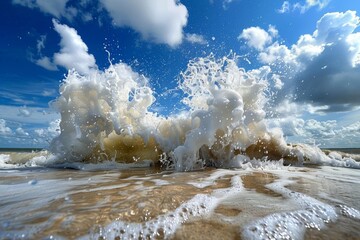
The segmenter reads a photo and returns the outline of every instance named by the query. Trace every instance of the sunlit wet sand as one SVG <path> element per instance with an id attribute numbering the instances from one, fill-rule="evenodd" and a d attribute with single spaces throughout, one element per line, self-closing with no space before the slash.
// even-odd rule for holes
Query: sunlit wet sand
<path id="1" fill-rule="evenodd" d="M 46 238 L 61 239 L 87 238 L 98 239 L 129 238 L 186 239 L 248 239 L 247 229 L 254 229 L 257 221 L 279 213 L 298 213 L 295 211 L 313 211 L 319 215 L 316 204 L 335 211 L 336 217 L 323 222 L 324 226 L 310 224 L 313 220 L 316 224 L 318 220 L 304 217 L 305 225 L 307 220 L 309 225 L 305 227 L 305 235 L 288 235 L 308 239 L 358 239 L 360 235 L 359 224 L 360 194 L 356 191 L 360 177 L 358 170 L 327 167 L 312 168 L 296 167 L 283 168 L 278 170 L 262 169 L 231 170 L 215 169 L 206 169 L 202 171 L 180 173 L 165 171 L 155 168 L 118 170 L 84 171 L 65 169 L 51 169 L 45 168 L 1 170 L 0 179 L 0 210 L 2 214 L 0 226 L 0 239 L 42 239 Z M 297 203 L 296 194 L 304 194 L 304 206 Z M 285 233 L 272 228 L 272 234 Z M 270 238 L 270 236 L 257 235 L 258 238 Z M 285 190 L 280 187 L 286 186 Z"/>

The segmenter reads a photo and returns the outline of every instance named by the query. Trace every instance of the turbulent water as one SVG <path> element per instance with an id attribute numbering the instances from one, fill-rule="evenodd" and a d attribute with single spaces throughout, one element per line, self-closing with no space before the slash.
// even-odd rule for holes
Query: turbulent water
<path id="1" fill-rule="evenodd" d="M 221 169 L 207 168 L 201 171 L 183 172 L 165 171 L 159 168 L 142 165 L 125 166 L 113 162 L 102 165 L 102 170 L 95 164 L 84 164 L 81 170 L 31 167 L 1 170 L 0 179 L 0 239 L 205 239 L 359 239 L 360 235 L 360 194 L 358 190 L 360 172 L 355 169 L 325 166 L 321 167 L 285 167 L 279 162 L 250 162 L 237 169 Z"/>
<path id="2" fill-rule="evenodd" d="M 182 103 L 186 106 L 184 111 L 171 116 L 163 116 L 149 109 L 156 99 L 147 78 L 135 72 L 125 63 L 112 64 L 104 71 L 93 70 L 89 75 L 80 75 L 74 70 L 69 72 L 60 87 L 60 96 L 50 104 L 61 114 L 60 135 L 52 141 L 49 148 L 51 155 L 39 156 L 19 162 L 11 158 L 2 162 L 12 165 L 20 164 L 42 166 L 52 166 L 57 164 L 98 163 L 106 161 L 114 161 L 122 163 L 149 161 L 177 171 L 189 171 L 202 169 L 207 166 L 228 168 L 239 167 L 253 159 L 283 160 L 286 164 L 299 165 L 305 163 L 360 168 L 360 164 L 351 156 L 345 157 L 334 152 L 326 154 L 315 146 L 286 143 L 281 128 L 269 128 L 269 122 L 276 111 L 271 105 L 274 87 L 269 83 L 267 76 L 270 70 L 266 68 L 250 71 L 237 67 L 237 55 L 217 59 L 212 55 L 190 61 L 185 71 L 181 73 L 177 89 L 183 92 Z"/>
<path id="3" fill-rule="evenodd" d="M 165 116 L 149 110 L 156 99 L 147 78 L 135 72 L 125 63 L 113 64 L 104 71 L 94 71 L 85 76 L 71 70 L 60 86 L 60 96 L 50 104 L 61 114 L 60 133 L 51 143 L 48 150 L 29 152 L 1 152 L 0 157 L 0 239 L 71 239 L 75 238 L 86 239 L 202 239 L 206 237 L 212 239 L 337 239 L 341 238 L 356 239 L 360 238 L 358 227 L 360 222 L 360 196 L 357 190 L 359 182 L 360 155 L 357 151 L 348 153 L 332 150 L 322 150 L 315 146 L 286 143 L 281 129 L 268 127 L 273 110 L 269 105 L 272 88 L 266 77 L 268 72 L 266 68 L 261 71 L 246 71 L 236 65 L 236 56 L 217 59 L 211 55 L 190 62 L 181 76 L 177 90 L 183 90 L 185 110 L 175 115 Z"/>

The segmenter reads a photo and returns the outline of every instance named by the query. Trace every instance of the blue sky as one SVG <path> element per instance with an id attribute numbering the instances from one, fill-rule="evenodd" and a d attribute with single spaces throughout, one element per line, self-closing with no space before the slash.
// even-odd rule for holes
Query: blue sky
<path id="1" fill-rule="evenodd" d="M 266 67 L 270 69 L 269 81 L 273 81 L 276 95 L 271 101 L 272 109 L 276 109 L 276 113 L 269 116 L 269 126 L 281 127 L 289 141 L 314 143 L 324 147 L 360 147 L 360 29 L 359 25 L 360 7 L 358 0 L 288 0 L 201 0 L 197 1 L 149 0 L 118 1 L 112 0 L 82 1 L 68 0 L 5 0 L 0 2 L 0 20 L 1 33 L 0 42 L 0 147 L 46 147 L 49 141 L 58 134 L 59 116 L 48 104 L 58 96 L 59 85 L 69 69 L 74 68 L 84 75 L 92 68 L 103 70 L 109 66 L 108 51 L 113 64 L 122 61 L 149 79 L 151 87 L 155 90 L 157 100 L 151 109 L 164 115 L 177 113 L 183 107 L 179 102 L 182 93 L 176 88 L 180 72 L 185 70 L 188 62 L 192 59 L 213 53 L 220 58 L 233 52 L 239 55 L 238 65 L 249 71 Z M 176 94 L 163 95 L 168 89 L 175 89 Z"/>

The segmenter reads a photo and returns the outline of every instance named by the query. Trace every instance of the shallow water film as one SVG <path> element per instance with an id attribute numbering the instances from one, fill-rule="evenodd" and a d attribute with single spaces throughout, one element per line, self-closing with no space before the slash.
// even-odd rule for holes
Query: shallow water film
<path id="1" fill-rule="evenodd" d="M 208 168 L 202 171 L 188 172 L 180 172 L 164 171 L 154 167 L 117 170 L 83 170 L 40 168 L 24 168 L 1 170 L 0 179 L 0 239 L 228 239 L 360 239 L 360 193 L 356 190 L 359 184 L 360 172 L 355 169 L 328 167 L 286 167 L 270 165 L 259 168 L 235 169 L 228 170 Z"/>

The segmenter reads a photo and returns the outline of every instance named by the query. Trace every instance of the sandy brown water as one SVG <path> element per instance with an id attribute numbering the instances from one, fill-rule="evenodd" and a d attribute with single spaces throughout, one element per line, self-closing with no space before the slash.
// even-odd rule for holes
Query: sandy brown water
<path id="1" fill-rule="evenodd" d="M 114 239 L 138 238 L 175 239 L 244 239 L 248 237 L 243 231 L 256 221 L 275 213 L 289 212 L 304 209 L 282 191 L 278 191 L 270 185 L 287 181 L 285 185 L 289 192 L 303 194 L 330 206 L 337 211 L 338 218 L 319 229 L 309 227 L 301 238 L 310 239 L 360 239 L 360 218 L 355 214 L 360 208 L 360 195 L 359 190 L 360 174 L 359 170 L 329 167 L 309 168 L 292 167 L 277 170 L 263 169 L 237 170 L 207 169 L 195 172 L 176 173 L 153 168 L 118 170 L 85 171 L 66 169 L 33 168 L 0 170 L 0 239 Z M 344 205 L 356 211 L 354 216 L 344 213 Z M 196 196 L 209 197 L 197 202 Z M 265 235 L 264 239 L 271 239 Z"/>

